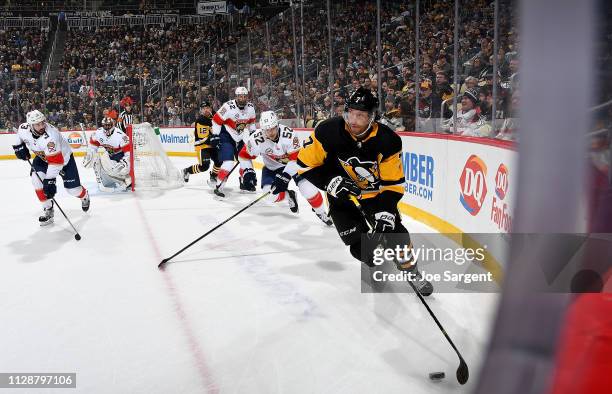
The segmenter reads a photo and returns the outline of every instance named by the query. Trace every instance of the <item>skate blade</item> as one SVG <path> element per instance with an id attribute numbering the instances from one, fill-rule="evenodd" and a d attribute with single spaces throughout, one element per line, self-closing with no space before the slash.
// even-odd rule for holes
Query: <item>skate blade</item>
<path id="1" fill-rule="evenodd" d="M 52 219 L 50 220 L 49 220 L 45 222 L 39 222 L 39 223 L 41 227 L 45 227 L 53 224 L 54 222 L 54 220 Z"/>

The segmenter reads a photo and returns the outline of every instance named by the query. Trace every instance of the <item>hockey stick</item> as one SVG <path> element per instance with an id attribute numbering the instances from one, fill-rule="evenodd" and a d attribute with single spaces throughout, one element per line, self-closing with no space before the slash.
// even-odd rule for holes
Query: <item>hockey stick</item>
<path id="1" fill-rule="evenodd" d="M 219 191 L 220 187 L 222 187 L 227 181 L 232 172 L 238 167 L 239 163 L 239 161 L 238 160 L 227 175 L 225 179 L 225 180 L 215 187 L 214 191 L 216 192 Z"/>
<path id="2" fill-rule="evenodd" d="M 158 264 L 158 268 L 162 269 L 166 263 L 167 263 L 172 259 L 204 238 L 238 215 L 252 206 L 267 196 L 272 192 L 268 191 L 256 199 L 222 222 L 217 225 L 213 228 L 177 252 L 168 258 L 164 259 Z"/>
<path id="3" fill-rule="evenodd" d="M 410 280 L 407 280 L 409 284 L 429 313 L 459 358 L 460 362 L 456 372 L 456 377 L 458 382 L 463 385 L 469 380 L 469 370 L 466 362 L 450 337 L 442 325 L 421 294 Z M 361 205 L 355 197 L 351 195 L 351 199 L 363 217 L 367 224 L 372 230 L 374 227 Z"/>
<path id="4" fill-rule="evenodd" d="M 51 198 L 52 202 L 56 205 L 62 214 L 75 232 L 75 236 L 74 237 L 77 241 L 81 240 L 81 236 L 75 227 L 65 213 L 61 207 L 54 198 Z M 37 172 L 34 168 L 29 158 L 27 160 L 30 166 L 32 171 L 34 172 L 41 183 L 43 183 L 42 179 L 40 177 Z"/>

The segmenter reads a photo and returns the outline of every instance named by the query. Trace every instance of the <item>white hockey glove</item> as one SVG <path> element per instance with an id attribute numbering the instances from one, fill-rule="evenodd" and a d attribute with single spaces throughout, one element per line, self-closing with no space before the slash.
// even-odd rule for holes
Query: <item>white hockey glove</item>
<path id="1" fill-rule="evenodd" d="M 85 157 L 84 156 L 83 163 L 82 163 L 85 168 L 89 168 L 93 166 L 94 151 L 88 150 Z"/>

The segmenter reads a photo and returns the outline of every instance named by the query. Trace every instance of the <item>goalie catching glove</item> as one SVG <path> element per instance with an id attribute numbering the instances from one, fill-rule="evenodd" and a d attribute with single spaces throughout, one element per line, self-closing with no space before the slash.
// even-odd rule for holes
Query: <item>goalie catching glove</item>
<path id="1" fill-rule="evenodd" d="M 361 189 L 351 180 L 347 178 L 343 178 L 342 176 L 335 176 L 328 184 L 326 190 L 330 195 L 336 198 L 348 198 L 349 195 L 358 196 L 361 194 Z"/>

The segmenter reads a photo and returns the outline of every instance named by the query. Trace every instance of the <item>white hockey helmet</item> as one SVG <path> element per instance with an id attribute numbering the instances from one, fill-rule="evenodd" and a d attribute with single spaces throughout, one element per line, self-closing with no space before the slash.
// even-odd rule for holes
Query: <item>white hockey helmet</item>
<path id="1" fill-rule="evenodd" d="M 275 112 L 273 111 L 265 111 L 261 113 L 260 120 L 260 127 L 263 129 L 269 129 L 277 127 L 279 123 L 278 118 Z"/>
<path id="2" fill-rule="evenodd" d="M 33 133 L 37 135 L 42 135 L 45 131 L 46 127 L 44 123 L 46 119 L 45 115 L 38 110 L 34 110 L 26 113 L 26 121 L 30 127 Z M 34 126 L 42 124 L 42 127 Z"/>
<path id="3" fill-rule="evenodd" d="M 237 87 L 235 90 L 235 99 L 236 103 L 240 109 L 242 109 L 246 106 L 248 97 L 248 93 L 249 93 L 247 88 L 240 86 L 242 87 Z"/>
<path id="4" fill-rule="evenodd" d="M 27 113 L 26 118 L 27 123 L 31 126 L 38 123 L 43 122 L 47 119 L 46 118 L 45 115 L 38 110 L 34 110 Z"/>
<path id="5" fill-rule="evenodd" d="M 265 111 L 261 113 L 260 120 L 260 126 L 264 131 L 266 137 L 272 140 L 276 140 L 278 136 L 278 127 L 279 123 L 277 115 L 274 111 Z"/>
<path id="6" fill-rule="evenodd" d="M 248 89 L 246 87 L 240 86 L 235 89 L 235 94 L 236 96 L 241 95 L 248 95 L 249 93 Z"/>

